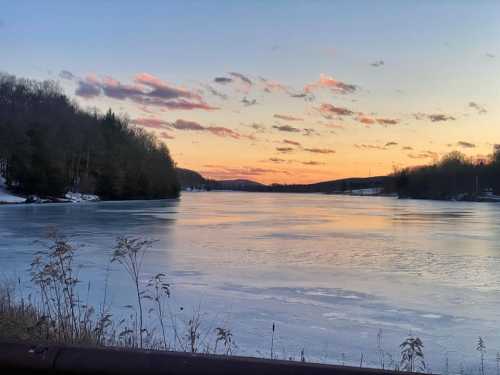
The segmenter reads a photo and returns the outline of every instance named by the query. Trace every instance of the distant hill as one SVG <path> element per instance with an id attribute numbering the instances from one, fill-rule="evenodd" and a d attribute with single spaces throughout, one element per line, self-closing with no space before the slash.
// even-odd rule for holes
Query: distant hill
<path id="1" fill-rule="evenodd" d="M 188 169 L 180 168 L 176 168 L 177 176 L 182 189 L 193 188 L 203 188 L 207 185 L 207 181 L 200 173 Z"/>
<path id="2" fill-rule="evenodd" d="M 176 173 L 182 189 L 194 189 L 217 190 L 243 190 L 261 188 L 267 187 L 266 185 L 253 181 L 245 179 L 223 180 L 212 180 L 204 178 L 201 174 L 195 171 L 183 168 L 176 168 Z"/>
<path id="3" fill-rule="evenodd" d="M 205 179 L 200 173 L 190 170 L 181 168 L 177 168 L 177 172 L 179 180 L 183 189 L 194 188 L 212 190 L 228 190 L 258 192 L 284 192 L 307 193 L 316 193 L 320 192 L 325 193 L 346 192 L 354 190 L 374 188 L 382 188 L 393 178 L 389 176 L 381 176 L 362 178 L 348 178 L 321 182 L 310 184 L 292 184 L 288 185 L 282 184 L 277 184 L 267 185 L 254 181 L 246 179 L 222 180 L 213 180 Z"/>
<path id="4" fill-rule="evenodd" d="M 392 178 L 389 176 L 374 176 L 376 177 L 354 178 L 347 178 L 310 184 L 284 185 L 272 185 L 273 191 L 300 192 L 321 192 L 326 193 L 343 192 L 362 189 L 375 188 L 381 188 Z"/>
<path id="5" fill-rule="evenodd" d="M 216 189 L 237 190 L 258 189 L 268 187 L 265 185 L 251 180 L 243 179 L 235 179 L 233 180 L 224 180 L 212 181 L 213 188 Z"/>

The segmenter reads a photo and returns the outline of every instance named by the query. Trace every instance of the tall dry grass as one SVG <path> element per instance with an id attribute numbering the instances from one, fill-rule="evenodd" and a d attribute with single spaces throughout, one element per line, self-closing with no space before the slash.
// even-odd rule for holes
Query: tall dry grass
<path id="1" fill-rule="evenodd" d="M 175 311 L 169 304 L 171 289 L 165 273 L 159 273 L 150 278 L 145 284 L 141 282 L 145 277 L 142 266 L 145 257 L 154 241 L 126 237 L 118 238 L 107 270 L 102 301 L 97 308 L 88 303 L 91 291 L 91 283 L 84 284 L 77 276 L 75 261 L 79 247 L 53 229 L 48 235 L 46 241 L 42 242 L 44 249 L 36 253 L 29 267 L 31 293 L 25 299 L 21 281 L 6 281 L 0 285 L 0 339 L 69 344 L 79 344 L 97 346 L 111 345 L 132 348 L 140 348 L 225 354 L 231 355 L 237 347 L 231 329 L 223 325 L 204 324 L 205 316 L 198 307 L 189 314 L 185 308 Z M 108 302 L 108 284 L 110 267 L 114 263 L 118 264 L 127 273 L 134 290 L 135 302 L 125 307 L 128 312 L 125 317 L 115 317 Z"/>

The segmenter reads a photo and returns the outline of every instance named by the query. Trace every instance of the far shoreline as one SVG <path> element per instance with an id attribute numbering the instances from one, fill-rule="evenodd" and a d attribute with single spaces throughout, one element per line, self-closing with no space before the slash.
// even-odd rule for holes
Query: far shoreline
<path id="1" fill-rule="evenodd" d="M 231 189 L 213 189 L 209 190 L 182 190 L 178 196 L 158 198 L 117 199 L 100 199 L 73 201 L 65 198 L 59 197 L 41 198 L 36 201 L 28 201 L 28 197 L 25 202 L 12 202 L 0 201 L 0 206 L 18 206 L 31 205 L 35 206 L 42 205 L 52 205 L 69 204 L 73 205 L 116 202 L 116 203 L 150 201 L 178 200 L 182 198 L 182 193 L 256 193 L 283 194 L 310 195 L 314 194 L 321 195 L 346 196 L 353 197 L 371 197 L 392 198 L 400 200 L 409 200 L 428 201 L 445 202 L 468 203 L 500 203 L 500 199 L 484 197 L 473 198 L 469 199 L 457 199 L 451 198 L 447 199 L 443 198 L 442 199 L 427 197 L 403 197 L 393 194 L 364 194 L 344 192 L 298 191 L 259 191 Z"/>

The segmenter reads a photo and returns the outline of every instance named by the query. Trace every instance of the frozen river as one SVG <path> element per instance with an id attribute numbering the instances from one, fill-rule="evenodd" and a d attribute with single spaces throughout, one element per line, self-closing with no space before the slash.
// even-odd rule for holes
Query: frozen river
<path id="1" fill-rule="evenodd" d="M 500 347 L 500 205 L 484 203 L 434 202 L 375 197 L 221 192 L 202 193 L 183 193 L 181 200 L 39 205 L 0 206 L 0 265 L 4 274 L 25 277 L 27 267 L 48 227 L 55 226 L 76 243 L 84 245 L 79 251 L 80 279 L 91 282 L 98 295 L 102 288 L 105 272 L 116 236 L 140 236 L 157 240 L 145 261 L 145 279 L 157 272 L 165 272 L 172 284 L 172 303 L 188 311 L 199 308 L 210 322 L 222 321 L 232 329 L 240 354 L 269 356 L 272 323 L 276 323 L 275 348 L 278 356 L 297 357 L 303 347 L 307 359 L 328 362 L 358 363 L 363 352 L 364 362 L 374 366 L 378 363 L 377 334 L 382 333 L 382 348 L 399 360 L 399 344 L 410 331 L 423 339 L 427 361 L 433 371 L 443 371 L 448 356 L 451 372 L 458 372 L 461 365 L 467 371 L 476 371 L 479 364 L 479 354 L 474 348 L 479 335 L 486 341 L 489 372 L 495 367 L 495 356 Z M 109 281 L 113 305 L 118 312 L 124 304 L 133 303 L 133 292 L 123 272 L 114 266 Z"/>

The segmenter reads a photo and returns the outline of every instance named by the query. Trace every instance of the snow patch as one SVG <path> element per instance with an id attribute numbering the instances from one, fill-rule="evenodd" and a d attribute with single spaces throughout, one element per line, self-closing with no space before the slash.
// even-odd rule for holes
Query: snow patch
<path id="1" fill-rule="evenodd" d="M 382 192 L 382 188 L 380 188 L 376 187 L 378 188 L 373 188 L 355 189 L 351 190 L 350 193 L 352 195 L 369 196 L 373 195 L 377 195 L 381 193 Z"/>
<path id="2" fill-rule="evenodd" d="M 14 195 L 8 191 L 5 184 L 5 180 L 4 178 L 0 176 L 0 203 L 23 203 L 27 200 L 25 198 Z"/>
<path id="3" fill-rule="evenodd" d="M 68 192 L 65 194 L 65 198 L 74 203 L 89 202 L 95 201 L 99 201 L 100 199 L 97 195 L 89 194 L 85 194 L 73 192 Z"/>

